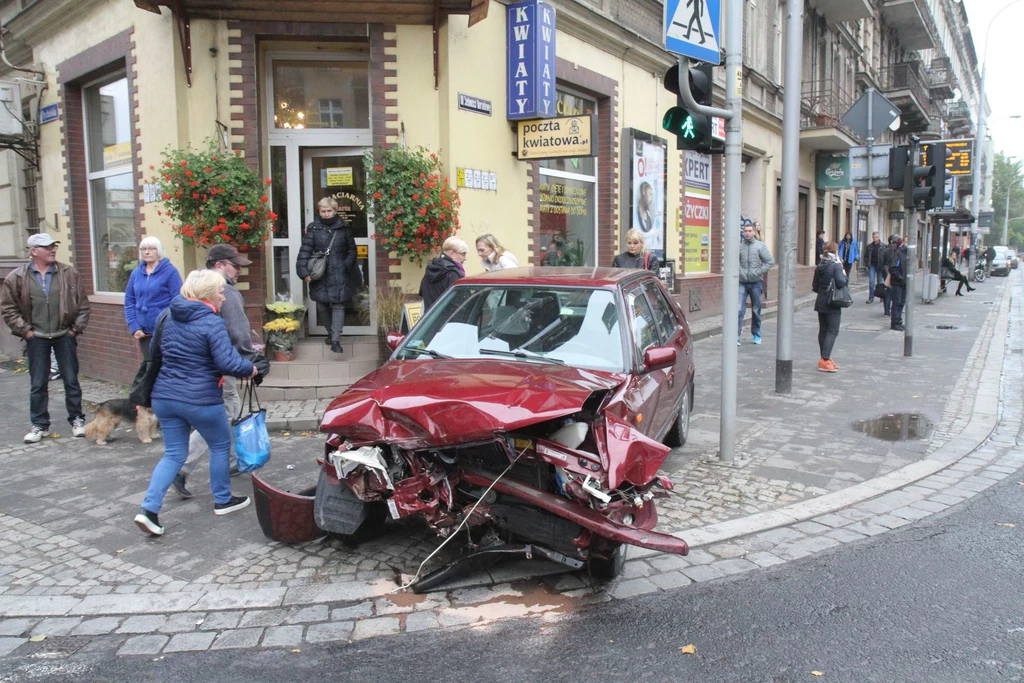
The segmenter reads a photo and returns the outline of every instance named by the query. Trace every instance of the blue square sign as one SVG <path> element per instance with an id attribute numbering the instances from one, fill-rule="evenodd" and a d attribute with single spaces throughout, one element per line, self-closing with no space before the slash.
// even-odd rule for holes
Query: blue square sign
<path id="1" fill-rule="evenodd" d="M 715 65 L 720 64 L 720 46 L 719 35 L 721 23 L 721 0 L 664 0 L 663 31 L 665 49 L 670 52 Z"/>

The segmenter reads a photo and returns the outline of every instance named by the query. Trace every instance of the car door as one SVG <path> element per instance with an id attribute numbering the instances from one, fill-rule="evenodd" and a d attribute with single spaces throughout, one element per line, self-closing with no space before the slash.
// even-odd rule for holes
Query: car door
<path id="1" fill-rule="evenodd" d="M 659 331 L 660 345 L 673 348 L 676 352 L 676 367 L 664 371 L 656 416 L 659 431 L 667 430 L 676 417 L 680 399 L 689 382 L 692 365 L 691 348 L 688 330 L 680 321 L 666 294 L 657 281 L 652 278 L 644 283 L 644 289 L 655 318 Z"/>
<path id="2" fill-rule="evenodd" d="M 628 314 L 636 371 L 631 388 L 626 397 L 626 401 L 631 413 L 632 422 L 645 435 L 652 438 L 658 438 L 658 431 L 661 426 L 657 416 L 660 400 L 661 387 L 670 369 L 663 369 L 645 373 L 643 367 L 643 360 L 646 350 L 661 345 L 661 338 L 654 313 L 651 308 L 641 282 L 624 291 Z"/>

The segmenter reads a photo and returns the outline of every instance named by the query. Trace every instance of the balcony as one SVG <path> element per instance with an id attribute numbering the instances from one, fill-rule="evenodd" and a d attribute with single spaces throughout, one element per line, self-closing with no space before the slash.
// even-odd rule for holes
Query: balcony
<path id="1" fill-rule="evenodd" d="M 927 129 L 931 122 L 928 110 L 931 100 L 920 76 L 918 62 L 905 62 L 879 70 L 879 80 L 882 91 L 889 100 L 901 110 L 901 133 L 915 133 Z"/>
<path id="2" fill-rule="evenodd" d="M 818 0 L 817 5 L 818 12 L 822 13 L 832 24 L 869 18 L 872 14 L 871 3 L 867 0 Z"/>
<path id="3" fill-rule="evenodd" d="M 974 128 L 973 123 L 972 113 L 967 102 L 963 100 L 959 100 L 954 102 L 946 102 L 943 114 L 945 120 L 951 136 L 956 137 L 972 137 Z"/>
<path id="4" fill-rule="evenodd" d="M 918 50 L 933 49 L 935 46 L 927 23 L 917 0 L 882 0 L 881 11 L 883 18 L 896 33 L 902 46 L 909 50 Z"/>
<path id="5" fill-rule="evenodd" d="M 802 148 L 816 150 L 843 151 L 860 143 L 857 137 L 841 120 L 853 104 L 853 98 L 834 80 L 804 83 L 801 98 L 801 126 L 800 143 Z"/>
<path id="6" fill-rule="evenodd" d="M 949 58 L 937 58 L 932 60 L 930 67 L 927 70 L 928 86 L 932 99 L 940 101 L 952 99 L 955 95 L 955 87 L 953 73 Z"/>

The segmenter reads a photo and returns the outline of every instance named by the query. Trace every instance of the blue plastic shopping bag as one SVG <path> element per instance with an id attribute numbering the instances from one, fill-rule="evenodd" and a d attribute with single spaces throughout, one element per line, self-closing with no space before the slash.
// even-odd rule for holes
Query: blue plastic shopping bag
<path id="1" fill-rule="evenodd" d="M 270 460 L 271 448 L 266 422 L 266 410 L 261 408 L 252 382 L 247 382 L 238 416 L 232 420 L 232 425 L 238 470 L 242 472 L 248 472 L 261 468 Z M 248 414 L 246 414 L 246 399 L 248 399 Z"/>

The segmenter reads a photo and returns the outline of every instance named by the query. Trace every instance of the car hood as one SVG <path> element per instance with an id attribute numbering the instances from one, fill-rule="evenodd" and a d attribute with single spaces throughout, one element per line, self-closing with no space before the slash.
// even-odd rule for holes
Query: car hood
<path id="1" fill-rule="evenodd" d="M 497 431 L 509 431 L 578 412 L 593 392 L 613 389 L 626 379 L 622 374 L 588 370 L 524 361 L 456 359 L 421 361 L 391 361 L 356 383 L 330 404 L 323 417 L 320 431 L 340 434 L 356 442 L 384 441 L 405 448 L 419 448 L 491 440 Z"/>

